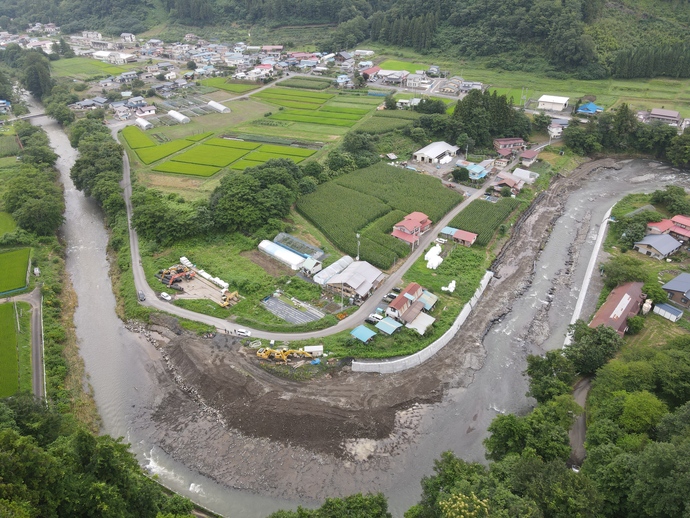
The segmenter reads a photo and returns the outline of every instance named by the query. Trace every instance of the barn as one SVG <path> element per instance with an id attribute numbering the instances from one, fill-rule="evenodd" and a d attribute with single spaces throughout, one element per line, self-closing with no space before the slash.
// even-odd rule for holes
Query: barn
<path id="1" fill-rule="evenodd" d="M 568 106 L 569 97 L 563 97 L 547 95 L 543 95 L 539 98 L 538 105 L 538 110 L 555 111 L 564 111 Z"/>

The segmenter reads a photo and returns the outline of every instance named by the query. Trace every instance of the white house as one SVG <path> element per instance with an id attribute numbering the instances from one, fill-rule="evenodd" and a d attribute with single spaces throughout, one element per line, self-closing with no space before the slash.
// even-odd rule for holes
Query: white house
<path id="1" fill-rule="evenodd" d="M 568 106 L 569 97 L 563 97 L 547 95 L 543 95 L 539 98 L 538 105 L 538 110 L 557 111 L 564 111 Z"/>
<path id="2" fill-rule="evenodd" d="M 459 148 L 442 141 L 432 143 L 421 149 L 413 153 L 413 160 L 425 163 L 435 164 L 442 163 L 442 164 L 450 162 L 457 153 Z"/>
<path id="3" fill-rule="evenodd" d="M 176 73 L 173 71 L 166 73 L 165 76 L 164 76 L 167 81 L 171 81 L 176 79 L 177 77 Z"/>

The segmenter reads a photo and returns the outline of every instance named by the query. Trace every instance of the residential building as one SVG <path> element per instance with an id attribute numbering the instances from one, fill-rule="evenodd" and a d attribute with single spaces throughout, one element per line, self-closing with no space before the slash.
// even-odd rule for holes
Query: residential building
<path id="1" fill-rule="evenodd" d="M 690 240 L 690 217 L 682 215 L 676 215 L 670 220 L 665 219 L 659 222 L 648 223 L 647 228 L 648 233 L 653 234 L 668 234 L 683 243 Z"/>
<path id="2" fill-rule="evenodd" d="M 538 157 L 539 151 L 537 150 L 525 150 L 520 154 L 521 164 L 526 167 L 529 167 L 535 163 Z"/>
<path id="3" fill-rule="evenodd" d="M 648 119 L 650 121 L 660 121 L 672 126 L 677 126 L 680 124 L 681 120 L 679 112 L 672 110 L 662 109 L 656 108 L 651 110 Z"/>
<path id="4" fill-rule="evenodd" d="M 453 241 L 463 245 L 463 246 L 470 247 L 477 239 L 478 235 L 470 232 L 452 227 L 445 227 L 440 231 L 439 236 L 446 239 L 452 239 Z"/>
<path id="5" fill-rule="evenodd" d="M 118 80 L 121 84 L 122 83 L 130 82 L 134 80 L 138 77 L 136 72 L 132 71 L 122 73 L 119 77 L 118 75 Z"/>
<path id="6" fill-rule="evenodd" d="M 156 115 L 156 106 L 147 105 L 141 107 L 136 110 L 135 115 L 140 118 Z"/>
<path id="7" fill-rule="evenodd" d="M 497 151 L 506 149 L 512 151 L 522 151 L 526 148 L 526 144 L 522 138 L 497 138 L 499 139 L 494 139 L 493 144 L 495 150 Z"/>
<path id="8" fill-rule="evenodd" d="M 353 57 L 350 53 L 346 52 L 339 52 L 335 54 L 334 59 L 337 63 L 342 63 L 353 59 Z"/>
<path id="9" fill-rule="evenodd" d="M 340 272 L 331 277 L 326 283 L 329 288 L 345 297 L 350 297 L 358 301 L 365 300 L 384 280 L 386 276 L 385 274 L 366 261 L 355 261 Z"/>
<path id="10" fill-rule="evenodd" d="M 428 85 L 421 82 L 425 80 L 425 76 L 418 74 L 411 73 L 407 76 L 405 85 L 409 88 L 424 88 Z"/>
<path id="11" fill-rule="evenodd" d="M 125 32 L 120 35 L 122 42 L 128 43 L 132 43 L 136 42 L 136 38 L 134 34 Z"/>
<path id="12" fill-rule="evenodd" d="M 669 235 L 665 234 L 649 234 L 640 241 L 634 243 L 633 249 L 643 254 L 660 260 L 666 258 L 681 248 L 682 243 L 678 241 Z"/>
<path id="13" fill-rule="evenodd" d="M 690 273 L 682 273 L 673 279 L 662 286 L 662 287 L 667 293 L 669 300 L 670 300 L 679 305 L 686 308 L 690 307 Z"/>
<path id="14" fill-rule="evenodd" d="M 630 282 L 614 288 L 607 298 L 605 302 L 596 313 L 589 325 L 590 328 L 595 328 L 601 325 L 604 325 L 612 328 L 622 337 L 628 328 L 627 319 L 636 316 L 639 312 L 645 298 L 642 292 L 643 282 Z"/>
<path id="15" fill-rule="evenodd" d="M 449 163 L 452 159 L 452 157 L 457 155 L 459 148 L 442 141 L 432 143 L 413 153 L 413 160 L 425 163 L 434 164 L 444 164 Z"/>
<path id="16" fill-rule="evenodd" d="M 525 181 L 509 172 L 499 172 L 496 177 L 492 184 L 495 191 L 499 192 L 506 186 L 510 188 L 513 195 L 519 193 L 524 186 Z"/>
<path id="17" fill-rule="evenodd" d="M 510 164 L 513 154 L 513 152 L 509 149 L 497 149 L 498 158 L 495 159 L 494 163 L 496 167 L 502 168 L 506 167 Z"/>
<path id="18" fill-rule="evenodd" d="M 522 180 L 528 184 L 533 184 L 539 176 L 539 174 L 532 171 L 527 170 L 519 168 L 512 171 L 512 175 Z"/>
<path id="19" fill-rule="evenodd" d="M 393 226 L 392 236 L 405 242 L 411 245 L 412 250 L 419 244 L 419 237 L 431 228 L 432 222 L 425 213 L 418 212 L 414 212 L 407 215 L 404 219 Z"/>
<path id="20" fill-rule="evenodd" d="M 555 111 L 564 111 L 568 107 L 569 97 L 563 97 L 547 95 L 542 95 L 538 101 L 538 110 Z"/>

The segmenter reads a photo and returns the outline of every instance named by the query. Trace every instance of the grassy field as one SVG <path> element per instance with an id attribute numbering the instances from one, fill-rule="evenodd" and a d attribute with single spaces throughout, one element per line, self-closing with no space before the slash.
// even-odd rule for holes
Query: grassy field
<path id="1" fill-rule="evenodd" d="M 0 334 L 0 398 L 7 397 L 16 393 L 19 387 L 19 378 L 18 363 L 16 323 L 14 305 L 10 303 L 0 304 L 0 328 L 2 331 Z"/>
<path id="2" fill-rule="evenodd" d="M 300 88 L 318 90 L 324 90 L 332 85 L 332 81 L 326 79 L 322 80 L 315 80 L 311 78 L 291 78 L 280 83 L 281 87 Z"/>
<path id="3" fill-rule="evenodd" d="M 98 76 L 118 75 L 141 65 L 138 63 L 120 66 L 113 65 L 89 58 L 75 57 L 76 58 L 62 59 L 55 61 L 51 61 L 51 68 L 53 77 L 68 77 L 78 79 L 85 79 Z"/>
<path id="4" fill-rule="evenodd" d="M 259 143 L 217 138 L 216 138 L 210 140 L 204 143 L 207 145 L 209 145 L 245 150 L 255 150 L 262 145 Z"/>
<path id="5" fill-rule="evenodd" d="M 249 152 L 246 150 L 202 144 L 174 157 L 172 161 L 220 167 L 225 167 L 238 160 Z"/>
<path id="6" fill-rule="evenodd" d="M 0 138 L 0 157 L 13 157 L 19 154 L 20 148 L 15 135 L 2 135 Z"/>
<path id="7" fill-rule="evenodd" d="M 476 246 L 486 246 L 489 242 L 498 228 L 520 204 L 520 200 L 509 198 L 501 198 L 498 202 L 494 203 L 483 200 L 475 200 L 451 221 L 449 226 L 474 233 L 478 235 L 476 242 Z"/>
<path id="8" fill-rule="evenodd" d="M 30 253 L 30 248 L 21 248 L 13 250 L 0 252 L 0 271 L 4 272 L 0 279 L 0 293 L 22 288 L 26 286 L 26 277 Z"/>
<path id="9" fill-rule="evenodd" d="M 16 224 L 12 216 L 8 213 L 4 212 L 0 212 L 0 236 L 8 232 L 14 231 L 16 227 Z"/>
<path id="10" fill-rule="evenodd" d="M 259 83 L 228 80 L 222 77 L 216 77 L 207 79 L 201 81 L 202 85 L 215 88 L 234 93 L 242 94 L 259 88 L 261 85 Z"/>
<path id="11" fill-rule="evenodd" d="M 571 97 L 572 101 L 587 96 L 591 96 L 607 109 L 624 102 L 636 109 L 664 108 L 678 110 L 683 117 L 690 117 L 690 80 L 665 78 L 624 80 L 620 79 L 583 80 L 571 78 L 567 79 L 549 78 L 539 74 L 521 71 L 508 71 L 492 68 L 487 68 L 481 60 L 454 60 L 447 56 L 430 57 L 421 55 L 409 50 L 402 50 L 403 59 L 396 58 L 383 61 L 380 65 L 384 69 L 407 70 L 413 72 L 420 69 L 426 70 L 432 64 L 439 65 L 442 69 L 450 71 L 451 75 L 459 75 L 466 79 L 480 81 L 498 90 L 499 94 L 505 94 L 514 98 L 515 103 L 519 105 L 523 86 L 527 99 L 535 100 L 545 94 Z M 372 43 L 371 48 L 375 50 L 380 46 Z"/>
<path id="12" fill-rule="evenodd" d="M 669 340 L 690 334 L 689 332 L 677 324 L 674 324 L 662 317 L 653 313 L 649 313 L 645 318 L 644 329 L 636 335 L 626 335 L 625 339 L 628 346 L 646 346 L 657 347 L 661 344 L 668 342 Z"/>

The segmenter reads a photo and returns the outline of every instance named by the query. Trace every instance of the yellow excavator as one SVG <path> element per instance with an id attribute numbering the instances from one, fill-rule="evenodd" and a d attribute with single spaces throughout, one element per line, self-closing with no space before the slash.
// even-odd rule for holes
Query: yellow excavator
<path id="1" fill-rule="evenodd" d="M 293 357 L 313 358 L 311 354 L 300 350 L 286 349 L 280 350 L 276 350 L 268 348 L 261 348 L 257 350 L 257 357 L 261 359 L 271 359 L 282 363 L 286 363 Z"/>
<path id="2" fill-rule="evenodd" d="M 225 292 L 221 296 L 221 300 L 220 307 L 224 308 L 235 304 L 239 299 L 239 295 L 237 291 L 230 293 Z"/>

